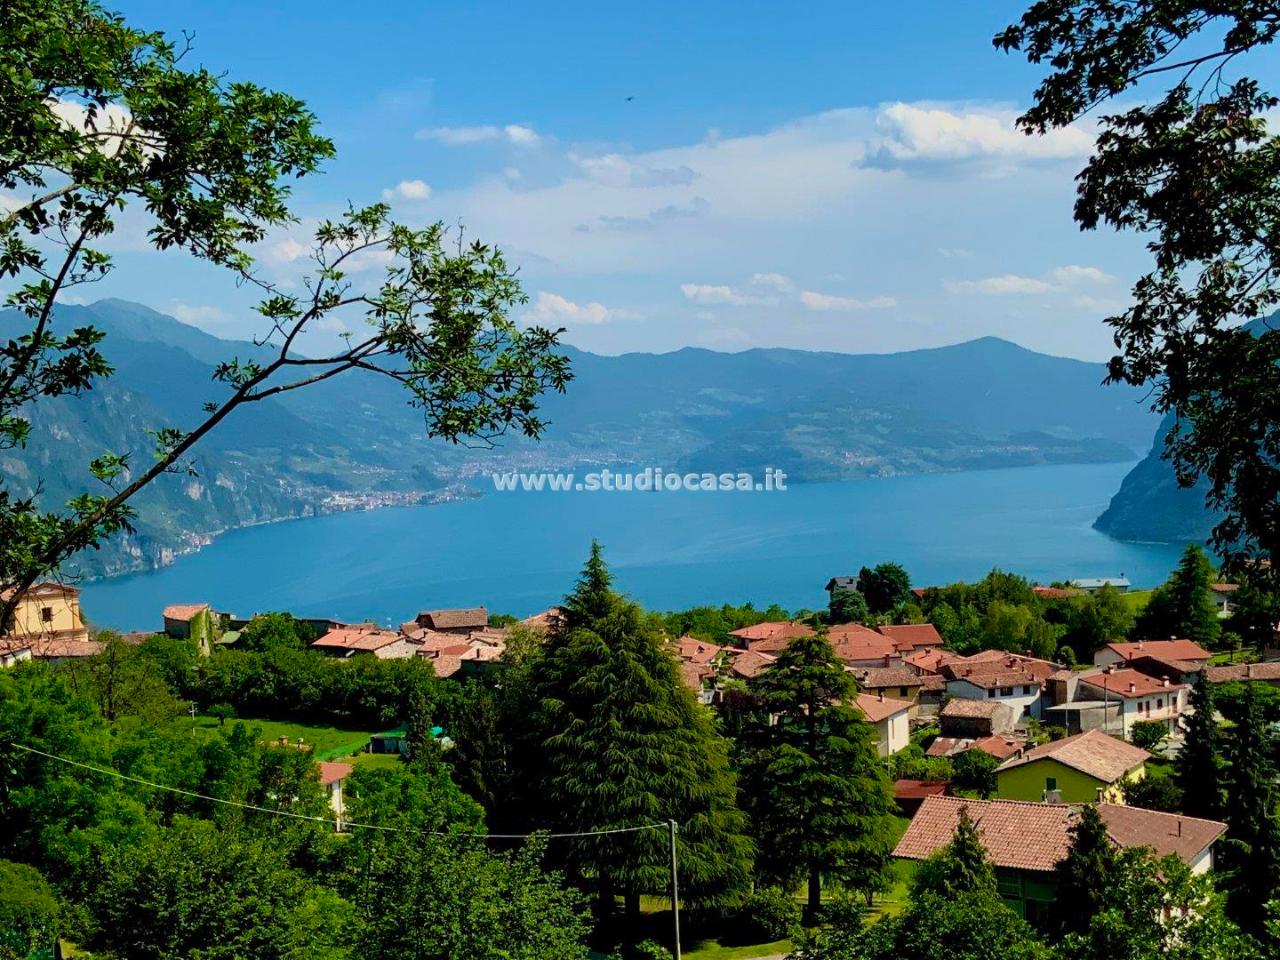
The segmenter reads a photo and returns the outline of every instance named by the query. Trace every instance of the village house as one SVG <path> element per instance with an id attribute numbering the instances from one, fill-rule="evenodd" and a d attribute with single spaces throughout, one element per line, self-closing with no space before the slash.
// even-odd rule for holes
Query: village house
<path id="1" fill-rule="evenodd" d="M 1239 584 L 1224 582 L 1217 582 L 1209 584 L 1213 599 L 1219 618 L 1225 618 L 1230 616 L 1234 609 L 1234 596 L 1239 588 Z"/>
<path id="2" fill-rule="evenodd" d="M 1026 749 L 1007 760 L 997 769 L 998 795 L 1001 799 L 1077 803 L 1097 802 L 1123 803 L 1121 784 L 1127 780 L 1136 781 L 1145 776 L 1145 764 L 1152 756 L 1145 750 L 1095 730 Z"/>
<path id="3" fill-rule="evenodd" d="M 89 634 L 80 612 L 80 589 L 49 581 L 33 585 L 19 597 L 10 622 L 0 625 L 0 636 L 9 647 L 13 641 L 40 640 L 89 641 Z M 6 603 L 13 599 L 14 591 L 10 590 L 3 593 L 0 597 Z"/>
<path id="4" fill-rule="evenodd" d="M 815 632 L 807 625 L 790 621 L 772 621 L 737 629 L 728 633 L 734 640 L 734 645 L 740 648 L 768 654 L 775 654 L 781 651 L 796 637 L 810 636 Z"/>
<path id="5" fill-rule="evenodd" d="M 857 592 L 858 589 L 857 584 L 859 579 L 855 576 L 837 576 L 829 579 L 826 584 L 824 589 L 829 594 L 829 600 L 834 598 L 836 592 Z"/>
<path id="6" fill-rule="evenodd" d="M 1044 924 L 1056 893 L 1055 865 L 1069 852 L 1071 838 L 1069 830 L 1079 812 L 1079 806 L 1006 800 L 984 801 L 933 795 L 924 799 L 893 854 L 902 859 L 922 861 L 952 841 L 962 809 L 966 809 L 995 870 L 998 894 L 1016 913 L 1034 924 Z M 1097 806 L 1111 840 L 1120 848 L 1149 847 L 1156 856 L 1177 855 L 1196 873 L 1204 873 L 1213 867 L 1214 846 L 1227 828 L 1223 823 L 1103 802 Z"/>
<path id="7" fill-rule="evenodd" d="M 325 792 L 331 809 L 335 818 L 335 830 L 342 831 L 345 813 L 345 806 L 343 794 L 343 782 L 354 770 L 354 766 L 346 763 L 321 761 L 316 765 L 321 785 Z"/>
<path id="8" fill-rule="evenodd" d="M 748 650 L 734 653 L 729 661 L 728 670 L 731 677 L 746 682 L 753 680 L 761 673 L 775 662 L 777 658 L 772 655 L 755 651 Z"/>
<path id="9" fill-rule="evenodd" d="M 1087 578 L 1070 580 L 1070 586 L 1085 593 L 1094 593 L 1108 586 L 1120 593 L 1125 593 L 1129 590 L 1131 585 L 1129 579 L 1122 577 L 1114 578 Z"/>
<path id="10" fill-rule="evenodd" d="M 944 643 L 943 639 L 932 623 L 914 624 L 886 625 L 878 627 L 879 632 L 893 641 L 897 650 L 902 654 L 906 654 L 929 649 L 940 649 Z"/>
<path id="11" fill-rule="evenodd" d="M 978 750 L 1002 761 L 1017 754 L 1026 747 L 1027 742 L 1024 738 L 1010 734 L 994 734 L 980 737 L 962 737 L 938 736 L 934 738 L 925 752 L 927 756 L 953 758 L 971 750 Z"/>
<path id="12" fill-rule="evenodd" d="M 415 646 L 399 633 L 366 626 L 338 628 L 329 632 L 312 643 L 311 648 L 327 655 L 344 659 L 356 656 L 371 656 L 381 659 L 407 658 L 415 654 Z"/>
<path id="13" fill-rule="evenodd" d="M 523 619 L 519 622 L 524 626 L 545 632 L 553 632 L 560 627 L 563 621 L 563 611 L 558 607 L 551 607 L 546 610 Z"/>
<path id="14" fill-rule="evenodd" d="M 877 752 L 882 757 L 886 757 L 904 748 L 909 745 L 909 714 L 911 703 L 886 697 L 881 693 L 874 695 L 862 693 L 856 697 L 856 707 L 876 729 L 877 737 Z"/>
<path id="15" fill-rule="evenodd" d="M 1207 682 L 1214 684 L 1237 682 L 1255 682 L 1273 686 L 1280 686 L 1280 662 L 1269 662 L 1242 664 L 1233 664 L 1206 668 L 1204 675 Z"/>
<path id="16" fill-rule="evenodd" d="M 1014 709 L 1019 717 L 1040 718 L 1042 710 L 1042 695 L 1044 682 L 1060 669 L 1060 665 L 1032 657 L 995 651 L 984 651 L 969 657 L 944 660 L 938 666 L 939 674 L 945 679 L 946 693 L 951 697 L 996 700 Z"/>
<path id="17" fill-rule="evenodd" d="M 913 817 L 927 797 L 948 795 L 949 791 L 949 784 L 945 782 L 904 778 L 893 781 L 894 800 L 902 816 Z"/>
<path id="18" fill-rule="evenodd" d="M 856 624 L 852 624 L 841 627 L 833 627 L 827 636 L 837 657 L 849 667 L 887 667 L 900 665 L 901 657 L 892 640 L 876 632 Z"/>
<path id="19" fill-rule="evenodd" d="M 983 700 L 957 697 L 949 700 L 943 705 L 939 715 L 939 729 L 942 736 L 976 738 L 1011 732 L 1019 718 L 1015 709 L 1006 703 L 996 700 Z"/>
<path id="20" fill-rule="evenodd" d="M 870 667 L 868 668 L 850 668 L 859 687 L 863 692 L 875 695 L 883 695 L 890 698 L 907 702 L 910 706 L 910 715 L 913 719 L 919 714 L 921 688 L 924 684 L 925 680 L 906 667 Z"/>
<path id="21" fill-rule="evenodd" d="M 434 632 L 459 633 L 465 634 L 488 626 L 489 620 L 486 608 L 482 606 L 473 608 L 432 610 L 420 612 L 413 622 L 419 627 Z"/>
<path id="22" fill-rule="evenodd" d="M 1167 661 L 1178 661 L 1204 668 L 1211 656 L 1210 652 L 1191 640 L 1174 638 L 1167 640 L 1148 640 L 1108 643 L 1094 653 L 1093 662 L 1095 666 L 1131 665 L 1132 661 L 1146 657 Z"/>
<path id="23" fill-rule="evenodd" d="M 1128 739 L 1131 735 L 1133 724 L 1139 720 L 1163 722 L 1171 733 L 1177 729 L 1177 725 L 1186 708 L 1187 685 L 1173 683 L 1167 679 L 1156 679 L 1133 669 L 1108 669 L 1079 677 L 1078 696 L 1081 700 L 1107 703 L 1119 701 L 1122 705 L 1118 718 L 1120 729 L 1106 731 Z"/>

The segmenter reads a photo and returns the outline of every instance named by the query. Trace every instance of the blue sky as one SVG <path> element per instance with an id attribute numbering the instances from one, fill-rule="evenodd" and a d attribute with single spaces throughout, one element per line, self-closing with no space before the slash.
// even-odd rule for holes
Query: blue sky
<path id="1" fill-rule="evenodd" d="M 388 198 L 406 223 L 445 220 L 503 248 L 518 265 L 530 302 L 522 317 L 568 328 L 568 341 L 599 352 L 777 346 L 857 352 L 908 349 L 996 334 L 1046 352 L 1090 358 L 1107 356 L 1106 312 L 1123 307 L 1128 282 L 1145 263 L 1136 238 L 1078 233 L 1070 218 L 1073 182 L 1092 142 L 1087 126 L 1033 141 L 1013 132 L 1012 119 L 1029 98 L 1038 72 L 991 47 L 990 37 L 1022 9 L 1012 3 L 647 3 L 421 3 L 139 2 L 115 7 L 138 26 L 195 33 L 194 60 L 234 77 L 286 90 L 308 101 L 339 150 L 322 175 L 299 183 L 293 208 L 303 223 L 272 235 L 259 251 L 263 272 L 287 284 L 303 276 L 308 226 L 346 206 Z M 125 223 L 116 241 L 119 271 L 92 293 L 137 299 L 222 336 L 246 336 L 256 329 L 249 296 L 220 273 L 174 255 L 148 253 Z"/>

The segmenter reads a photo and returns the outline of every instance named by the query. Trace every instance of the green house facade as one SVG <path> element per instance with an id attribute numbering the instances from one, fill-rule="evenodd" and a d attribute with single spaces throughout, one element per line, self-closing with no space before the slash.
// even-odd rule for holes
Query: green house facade
<path id="1" fill-rule="evenodd" d="M 1123 803 L 1122 784 L 1127 780 L 1137 780 L 1145 776 L 1145 763 L 1151 756 L 1142 749 L 1099 731 L 1087 732 L 1027 749 L 1005 761 L 997 770 L 997 795 L 1002 799 L 1036 803 L 1048 800 L 1063 803 Z"/>

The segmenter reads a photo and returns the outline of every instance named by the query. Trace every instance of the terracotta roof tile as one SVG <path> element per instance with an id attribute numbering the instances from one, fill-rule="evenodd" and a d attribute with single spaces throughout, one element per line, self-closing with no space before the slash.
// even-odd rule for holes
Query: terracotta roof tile
<path id="1" fill-rule="evenodd" d="M 1051 759 L 1105 783 L 1114 783 L 1152 757 L 1147 751 L 1098 730 L 1092 730 L 1032 748 L 1019 757 L 1010 758 L 998 769 L 1002 771 L 1016 768 L 1044 759 Z"/>
<path id="2" fill-rule="evenodd" d="M 987 801 L 935 796 L 926 798 L 894 851 L 896 857 L 921 860 L 952 841 L 961 809 L 966 807 L 993 864 L 999 867 L 1049 873 L 1070 849 L 1069 828 L 1080 810 L 1078 806 L 1002 800 Z M 1121 805 L 1100 804 L 1098 808 L 1113 841 L 1123 847 L 1148 846 L 1158 855 L 1175 854 L 1189 863 L 1225 832 L 1225 824 Z"/>
<path id="3" fill-rule="evenodd" d="M 173 620 L 179 622 L 188 622 L 199 613 L 210 609 L 210 605 L 206 603 L 197 603 L 195 604 L 178 604 L 166 606 L 163 611 L 162 615 L 164 619 Z"/>
<path id="4" fill-rule="evenodd" d="M 1280 680 L 1280 662 L 1265 662 L 1252 664 L 1237 664 L 1205 668 L 1205 678 L 1212 683 L 1252 680 L 1268 681 L 1273 680 Z"/>
<path id="5" fill-rule="evenodd" d="M 853 673 L 859 684 L 864 688 L 899 687 L 918 688 L 923 685 L 924 679 L 908 668 L 902 667 L 869 667 L 867 668 L 854 668 Z"/>
<path id="6" fill-rule="evenodd" d="M 1172 660 L 1206 661 L 1211 657 L 1211 653 L 1190 639 L 1171 639 L 1169 640 L 1148 640 L 1107 644 L 1105 648 L 1114 652 L 1126 660 L 1146 655 Z"/>
<path id="7" fill-rule="evenodd" d="M 480 628 L 488 625 L 488 613 L 484 606 L 474 608 L 444 609 L 423 611 L 418 614 L 417 622 L 424 627 L 437 630 L 467 628 Z"/>
<path id="8" fill-rule="evenodd" d="M 322 761 L 317 764 L 320 781 L 322 786 L 328 786 L 345 778 L 354 770 L 354 766 L 346 763 Z"/>
<path id="9" fill-rule="evenodd" d="M 368 652 L 380 649 L 402 639 L 399 634 L 389 631 L 379 630 L 339 628 L 329 632 L 312 643 L 310 647 L 318 649 L 339 649 Z"/>
<path id="10" fill-rule="evenodd" d="M 1120 669 L 1110 673 L 1100 671 L 1082 676 L 1080 682 L 1104 690 L 1109 694 L 1127 699 L 1148 696 L 1161 693 L 1170 693 L 1186 687 L 1180 684 L 1166 684 L 1161 680 L 1153 678 L 1134 669 Z"/>
<path id="11" fill-rule="evenodd" d="M 880 626 L 879 631 L 894 641 L 900 649 L 907 650 L 920 648 L 939 647 L 943 644 L 943 639 L 932 623 Z"/>
<path id="12" fill-rule="evenodd" d="M 856 705 L 871 723 L 876 723 L 902 712 L 909 710 L 912 706 L 910 702 L 885 697 L 866 694 L 859 694 L 856 699 Z"/>
<path id="13" fill-rule="evenodd" d="M 741 678 L 749 680 L 753 679 L 775 662 L 777 658 L 768 654 L 755 651 L 743 651 L 732 657 L 729 671 Z"/>

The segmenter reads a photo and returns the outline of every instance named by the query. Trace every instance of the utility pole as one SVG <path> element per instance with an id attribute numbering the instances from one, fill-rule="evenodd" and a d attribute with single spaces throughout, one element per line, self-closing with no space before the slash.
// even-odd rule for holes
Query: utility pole
<path id="1" fill-rule="evenodd" d="M 682 955 L 681 948 L 678 895 L 677 844 L 676 846 L 677 825 L 675 819 L 670 819 L 668 823 L 669 827 L 671 876 L 671 899 L 673 922 L 674 944 L 673 954 L 674 960 L 681 960 Z"/>
<path id="2" fill-rule="evenodd" d="M 189 712 L 191 716 L 193 724 L 192 731 L 193 739 L 196 735 L 197 728 L 196 725 L 196 706 L 194 702 L 191 702 L 189 706 Z"/>

